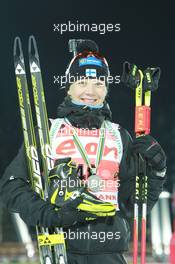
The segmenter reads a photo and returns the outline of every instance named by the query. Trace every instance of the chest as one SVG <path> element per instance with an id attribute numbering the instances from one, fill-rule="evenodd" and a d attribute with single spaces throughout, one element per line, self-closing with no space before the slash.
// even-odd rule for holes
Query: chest
<path id="1" fill-rule="evenodd" d="M 86 129 L 76 129 L 76 133 L 81 144 L 83 150 L 88 157 L 88 158 L 93 168 L 97 162 L 97 158 L 99 151 L 99 147 L 100 137 L 104 136 L 104 139 L 102 151 L 102 156 L 99 163 L 98 162 L 97 172 L 103 179 L 107 179 L 114 178 L 118 174 L 119 170 L 119 166 L 121 161 L 122 155 L 122 143 L 119 131 L 114 135 L 109 129 L 105 128 L 105 133 L 102 134 L 102 131 L 99 129 L 92 130 Z M 61 123 L 53 124 L 51 128 L 51 143 L 53 154 L 54 160 L 67 157 L 71 157 L 73 161 L 75 161 L 81 169 L 81 173 L 83 174 L 84 178 L 87 178 L 90 171 L 87 163 L 83 157 L 81 152 L 77 145 L 73 136 L 73 131 L 71 126 L 62 121 Z M 117 126 L 115 131 L 117 131 Z"/>

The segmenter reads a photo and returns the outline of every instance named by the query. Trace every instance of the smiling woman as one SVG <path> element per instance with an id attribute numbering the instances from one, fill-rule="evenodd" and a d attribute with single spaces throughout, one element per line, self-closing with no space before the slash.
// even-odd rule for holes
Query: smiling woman
<path id="1" fill-rule="evenodd" d="M 51 119 L 50 135 L 51 151 L 54 162 L 54 167 L 49 174 L 49 185 L 48 200 L 44 201 L 31 187 L 27 167 L 24 146 L 22 146 L 18 154 L 7 168 L 0 182 L 0 199 L 10 211 L 19 213 L 20 217 L 31 227 L 40 226 L 49 228 L 62 227 L 68 235 L 65 240 L 68 260 L 69 264 L 94 264 L 98 263 L 105 264 L 127 264 L 123 255 L 128 249 L 130 237 L 130 232 L 127 217 L 133 215 L 135 188 L 135 175 L 138 175 L 135 160 L 136 154 L 140 153 L 142 157 L 148 160 L 147 173 L 148 178 L 147 203 L 148 214 L 156 202 L 164 184 L 166 164 L 166 157 L 163 150 L 158 142 L 150 136 L 140 136 L 133 141 L 127 131 L 118 124 L 113 122 L 110 108 L 106 100 L 108 89 L 109 68 L 105 58 L 98 53 L 98 47 L 94 42 L 85 40 L 83 46 L 77 47 L 77 53 L 71 61 L 66 71 L 66 75 L 70 75 L 76 78 L 72 83 L 69 78 L 65 86 L 66 96 L 63 102 L 58 106 L 56 119 Z M 77 236 L 73 240 L 68 234 L 80 234 L 89 234 L 89 239 Z M 79 193 L 79 197 L 69 196 L 75 192 Z M 73 189 L 78 181 L 80 189 Z M 140 174 L 142 175 L 143 169 L 140 163 Z M 81 189 L 83 183 L 88 184 Z M 109 210 L 112 206 L 112 216 Z M 95 234 L 95 239 L 91 236 L 91 234 Z M 116 232 L 120 236 L 115 236 Z"/>
<path id="2" fill-rule="evenodd" d="M 104 81 L 101 81 L 97 79 L 88 79 L 90 78 L 82 80 L 76 82 L 71 85 L 67 93 L 71 98 L 73 102 L 81 103 L 87 105 L 97 106 L 102 107 L 103 105 L 103 103 L 107 94 L 107 88 Z"/>

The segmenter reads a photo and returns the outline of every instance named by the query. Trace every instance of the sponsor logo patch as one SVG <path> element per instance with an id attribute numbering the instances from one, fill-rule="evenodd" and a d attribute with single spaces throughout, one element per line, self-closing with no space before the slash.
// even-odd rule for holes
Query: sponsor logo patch
<path id="1" fill-rule="evenodd" d="M 79 59 L 79 66 L 91 65 L 95 65 L 101 67 L 102 65 L 102 61 L 94 57 L 90 57 L 86 58 L 83 58 Z"/>

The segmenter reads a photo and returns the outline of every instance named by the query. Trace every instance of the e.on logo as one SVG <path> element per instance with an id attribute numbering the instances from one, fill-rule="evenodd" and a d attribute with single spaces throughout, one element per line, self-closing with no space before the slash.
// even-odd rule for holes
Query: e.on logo
<path id="1" fill-rule="evenodd" d="M 77 153 L 77 148 L 75 144 L 72 139 L 70 139 L 62 142 L 58 145 L 56 149 L 56 153 L 59 155 L 72 155 Z M 98 143 L 94 142 L 90 142 L 85 145 L 85 149 L 88 155 L 96 155 L 98 147 Z M 105 145 L 104 147 L 104 151 L 103 155 L 104 157 L 108 155 L 109 153 L 113 152 L 114 157 L 116 160 L 118 152 L 117 151 L 116 147 L 109 147 Z"/>

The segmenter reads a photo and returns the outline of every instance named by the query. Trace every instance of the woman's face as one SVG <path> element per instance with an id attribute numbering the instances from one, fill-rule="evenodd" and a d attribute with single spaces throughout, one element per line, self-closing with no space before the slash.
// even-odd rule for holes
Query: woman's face
<path id="1" fill-rule="evenodd" d="M 103 81 L 96 79 L 82 79 L 84 80 L 79 80 L 72 84 L 69 89 L 68 91 L 68 95 L 74 100 L 85 104 L 88 105 L 94 105 L 102 104 L 107 94 L 107 89 L 105 83 L 105 81 Z"/>

